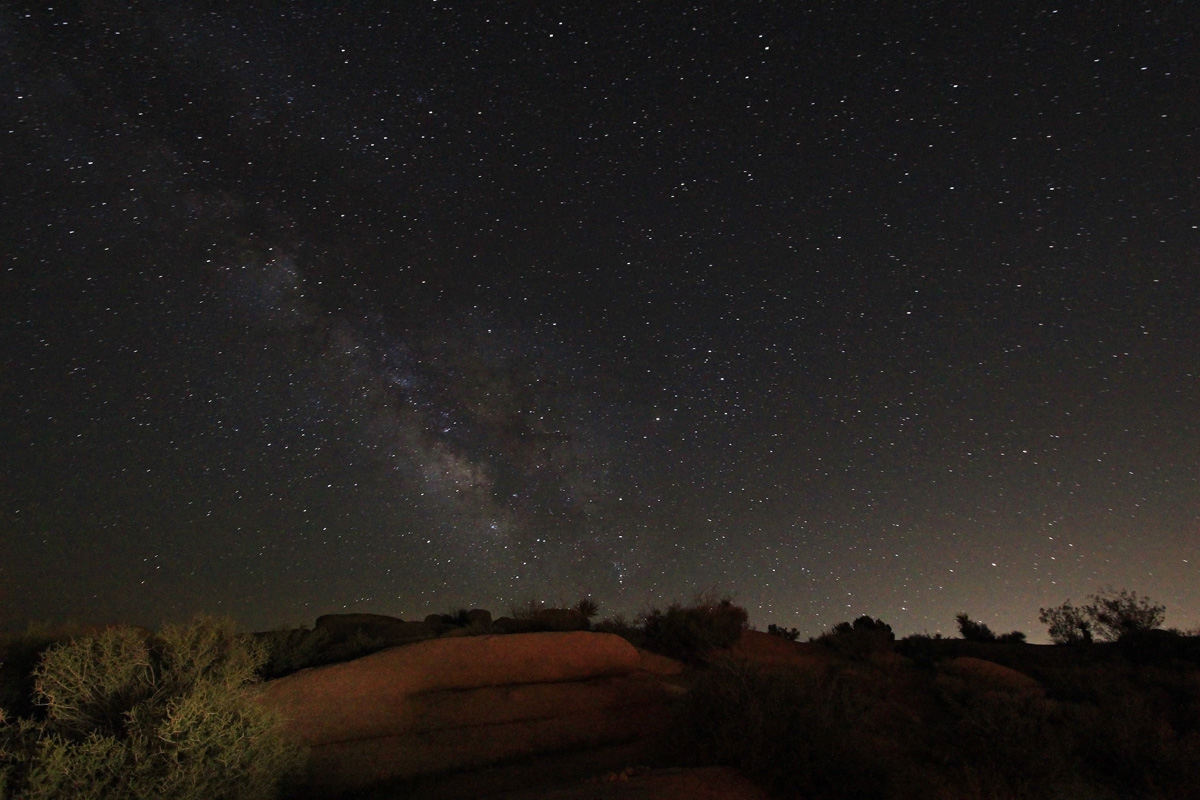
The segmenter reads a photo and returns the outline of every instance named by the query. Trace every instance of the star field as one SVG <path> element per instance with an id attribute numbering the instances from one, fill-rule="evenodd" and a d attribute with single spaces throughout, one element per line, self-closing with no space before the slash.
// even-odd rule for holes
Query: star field
<path id="1" fill-rule="evenodd" d="M 0 625 L 61 618 L 155 624 L 209 610 L 261 629 L 347 609 L 419 618 L 454 608 L 596 598 L 604 615 L 687 598 L 707 588 L 734 592 L 759 628 L 775 622 L 808 635 L 867 612 L 903 633 L 953 630 L 955 613 L 1044 640 L 1036 610 L 1113 584 L 1164 602 L 1169 626 L 1200 626 L 1200 104 L 1200 15 L 1187 3 L 1002 8 L 928 1 L 881 9 L 855 4 L 459 4 L 440 2 L 393 4 L 9 4 L 0 11 L 0 325 Z"/>

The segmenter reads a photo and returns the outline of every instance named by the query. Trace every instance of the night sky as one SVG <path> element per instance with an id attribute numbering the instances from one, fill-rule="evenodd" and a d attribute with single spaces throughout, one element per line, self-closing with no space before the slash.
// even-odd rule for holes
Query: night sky
<path id="1" fill-rule="evenodd" d="M 260 630 L 346 610 L 402 615 L 596 598 L 603 616 L 691 598 L 697 591 L 733 592 L 759 629 L 775 622 L 809 635 L 867 612 L 904 633 L 954 631 L 955 612 L 1045 641 L 1037 610 L 1114 585 L 1166 604 L 1168 626 L 1200 626 L 1200 6 L 1193 3 L 399 3 L 3 2 L 0 25 L 0 626 L 54 619 L 158 624 L 207 610 Z"/>

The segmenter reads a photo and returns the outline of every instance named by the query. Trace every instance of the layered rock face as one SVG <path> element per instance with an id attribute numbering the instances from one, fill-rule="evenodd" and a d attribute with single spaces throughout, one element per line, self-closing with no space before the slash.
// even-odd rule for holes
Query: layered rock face
<path id="1" fill-rule="evenodd" d="M 439 626 L 418 622 L 407 622 L 398 618 L 382 615 L 362 613 L 352 614 L 331 614 L 318 617 L 315 624 L 315 630 L 324 632 L 332 641 L 340 641 L 348 639 L 355 635 L 361 635 L 393 642 L 430 638 L 438 632 Z"/>
<path id="2" fill-rule="evenodd" d="M 667 705 L 679 690 L 663 681 L 663 676 L 679 672 L 678 662 L 644 655 L 619 636 L 585 632 L 548 632 L 435 639 L 385 650 L 353 661 L 305 670 L 263 685 L 262 701 L 284 714 L 290 734 L 311 747 L 312 787 L 331 793 L 456 769 L 478 767 L 516 757 L 562 749 L 612 743 L 661 730 L 669 717 Z"/>

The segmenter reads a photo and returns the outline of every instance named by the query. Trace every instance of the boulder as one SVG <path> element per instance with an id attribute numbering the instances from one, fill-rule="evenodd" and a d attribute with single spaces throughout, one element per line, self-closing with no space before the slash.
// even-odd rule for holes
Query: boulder
<path id="1" fill-rule="evenodd" d="M 425 732 L 585 714 L 656 703 L 673 694 L 665 684 L 648 676 L 620 675 L 592 680 L 554 683 L 533 683 L 425 693 L 408 698 L 406 719 L 398 719 L 395 728 L 374 735 L 389 735 L 410 732 Z"/>
<path id="2" fill-rule="evenodd" d="M 616 635 L 583 632 L 492 635 L 428 640 L 405 646 L 391 648 L 348 662 L 307 669 L 262 685 L 261 701 L 283 714 L 289 732 L 301 742 L 312 745 L 366 738 L 401 729 L 398 720 L 411 719 L 415 713 L 410 698 L 421 693 L 534 683 L 576 681 L 632 673 L 640 667 L 641 657 L 633 646 Z"/>
<path id="3" fill-rule="evenodd" d="M 492 616 L 489 610 L 483 609 L 472 609 L 467 612 L 467 620 L 469 625 L 474 625 L 486 628 L 492 624 Z"/>
<path id="4" fill-rule="evenodd" d="M 642 706 L 661 702 L 676 695 L 672 687 L 649 677 L 616 676 L 585 681 L 488 686 L 474 689 L 437 691 L 405 697 L 391 707 L 388 715 L 377 715 L 330 741 L 357 741 L 464 728 L 475 728 L 559 717 L 595 714 L 633 706 Z"/>
<path id="5" fill-rule="evenodd" d="M 491 625 L 492 630 L 498 633 L 517 633 L 530 632 L 528 628 L 523 622 L 510 617 L 505 616 L 494 619 Z"/>
<path id="6" fill-rule="evenodd" d="M 1013 692 L 1040 691 L 1042 686 L 1037 680 L 1019 671 L 979 658 L 967 656 L 960 656 L 943 664 L 940 669 L 943 674 L 979 685 L 988 689 Z"/>
<path id="7" fill-rule="evenodd" d="M 587 631 L 591 628 L 589 619 L 577 609 L 553 608 L 544 608 L 534 610 L 517 618 L 501 617 L 492 622 L 492 630 L 503 633 L 558 632 Z"/>
<path id="8" fill-rule="evenodd" d="M 541 753 L 599 745 L 628 740 L 640 735 L 663 733 L 669 715 L 658 705 L 627 708 L 621 713 L 602 711 L 408 734 L 318 745 L 310 751 L 310 789 L 332 794 L 361 789 L 388 781 L 403 780 L 455 770 L 477 768 L 503 761 Z"/>
<path id="9" fill-rule="evenodd" d="M 384 615 L 361 613 L 351 614 L 331 614 L 318 617 L 315 624 L 315 630 L 326 632 L 332 641 L 344 641 L 356 635 L 360 635 L 392 642 L 397 642 L 428 637 L 435 634 L 426 623 L 416 622 L 407 622 L 398 618 Z"/>
<path id="10" fill-rule="evenodd" d="M 590 626 L 588 618 L 577 609 L 549 608 L 544 608 L 533 613 L 528 621 L 533 625 L 536 630 L 565 632 L 572 631 L 586 631 Z"/>
<path id="11" fill-rule="evenodd" d="M 684 673 L 685 665 L 679 661 L 647 650 L 639 649 L 640 670 L 652 674 L 664 676 L 674 676 Z"/>

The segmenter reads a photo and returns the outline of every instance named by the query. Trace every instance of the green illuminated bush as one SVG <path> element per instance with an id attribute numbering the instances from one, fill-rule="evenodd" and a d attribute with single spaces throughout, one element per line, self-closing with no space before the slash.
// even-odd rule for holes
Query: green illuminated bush
<path id="1" fill-rule="evenodd" d="M 0 721 L 0 798 L 28 800 L 91 798 L 246 800 L 275 797 L 280 785 L 303 767 L 303 753 L 278 735 L 276 718 L 252 699 L 251 686 L 266 654 L 252 639 L 236 634 L 232 621 L 204 618 L 184 626 L 166 626 L 157 636 L 131 627 L 117 627 L 53 646 L 45 652 L 34 673 L 33 699 L 37 710 L 31 717 Z"/>

